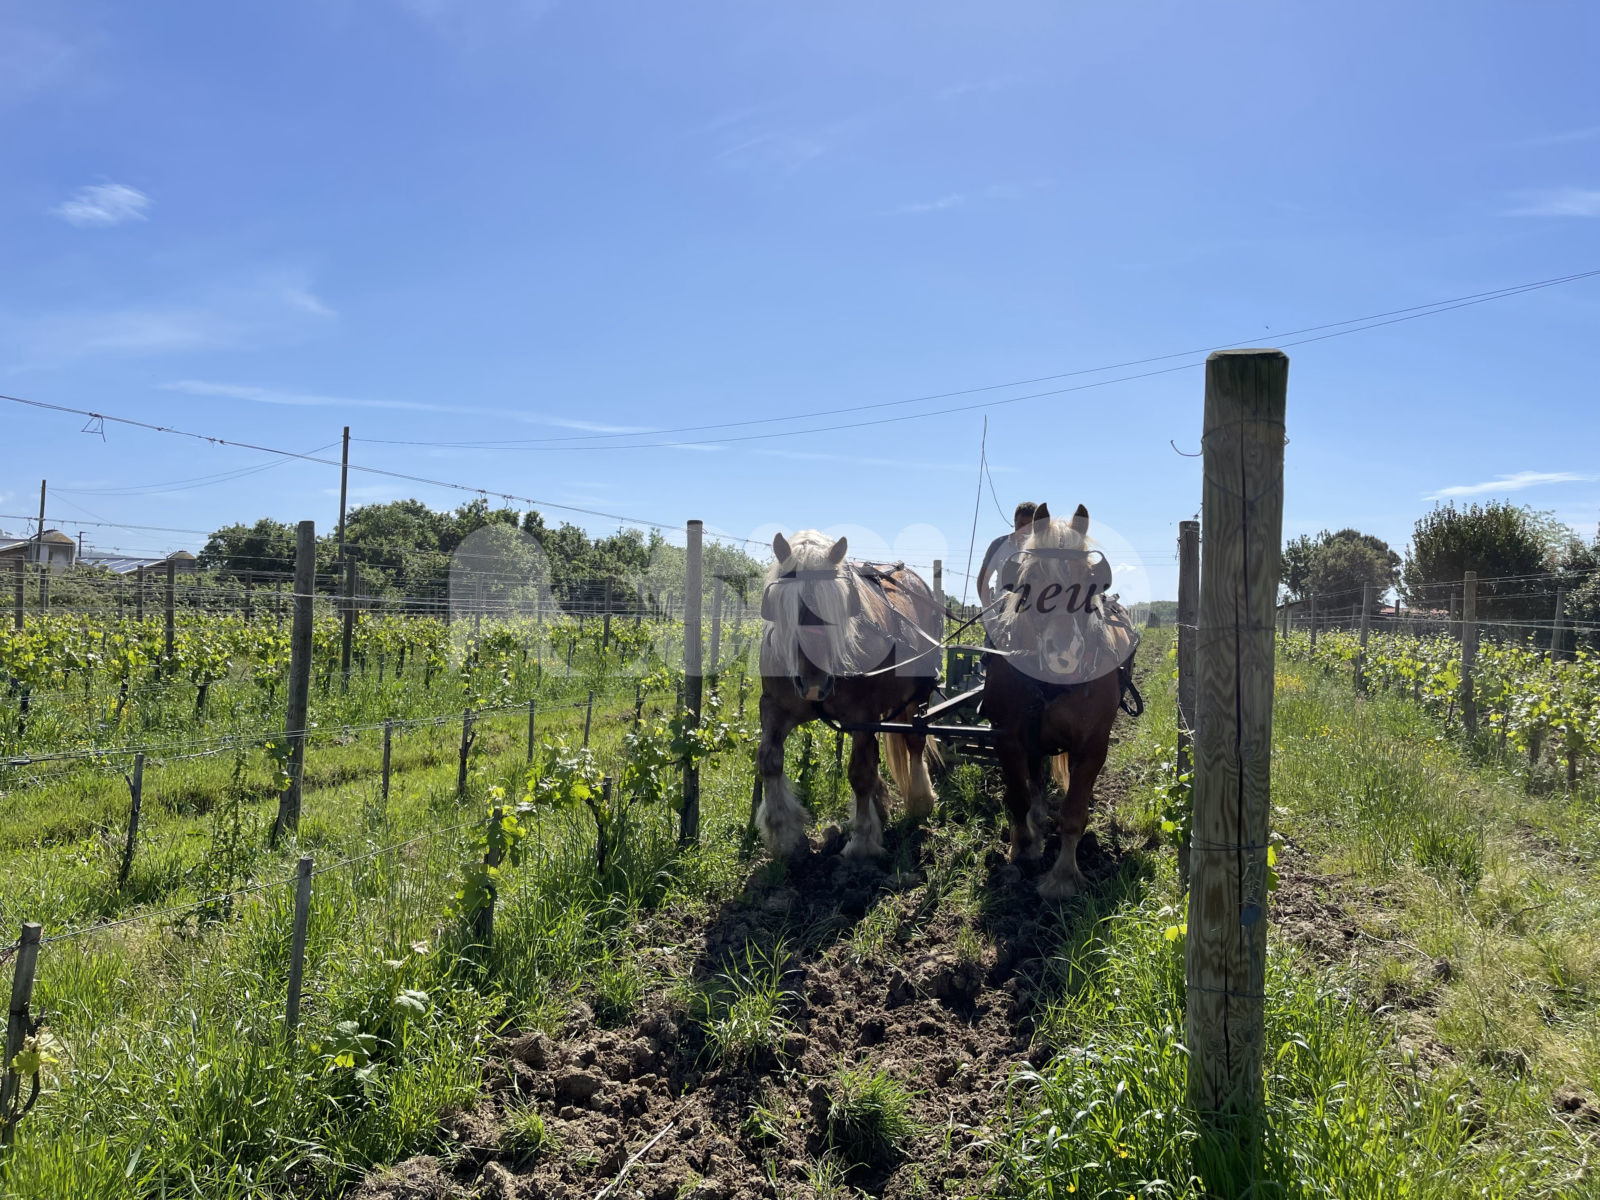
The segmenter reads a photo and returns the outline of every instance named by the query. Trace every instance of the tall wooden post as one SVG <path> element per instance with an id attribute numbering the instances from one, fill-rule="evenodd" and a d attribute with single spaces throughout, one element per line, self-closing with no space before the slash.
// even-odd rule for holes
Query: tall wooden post
<path id="1" fill-rule="evenodd" d="M 1315 592 L 1309 596 L 1308 608 L 1309 612 L 1310 634 L 1310 651 L 1314 655 L 1316 647 L 1318 626 L 1317 599 Z"/>
<path id="2" fill-rule="evenodd" d="M 466 791 L 471 749 L 476 739 L 474 731 L 475 717 L 473 711 L 469 708 L 463 714 L 462 732 L 458 760 L 458 772 L 456 794 L 458 798 L 465 797 Z"/>
<path id="3" fill-rule="evenodd" d="M 383 726 L 381 792 L 383 801 L 387 803 L 390 791 L 393 719 L 385 719 Z"/>
<path id="4" fill-rule="evenodd" d="M 309 519 L 299 522 L 297 533 L 290 651 L 291 655 L 285 726 L 285 735 L 288 743 L 287 782 L 279 801 L 279 808 L 272 835 L 274 846 L 283 835 L 297 831 L 302 801 L 302 780 L 305 757 L 305 744 L 312 661 L 313 596 L 315 584 L 315 523 Z"/>
<path id="5" fill-rule="evenodd" d="M 1477 646 L 1478 632 L 1476 618 L 1476 573 L 1468 570 L 1464 575 L 1461 597 L 1461 709 L 1464 732 L 1470 737 L 1477 731 L 1477 708 L 1474 690 L 1473 671 Z"/>
<path id="6" fill-rule="evenodd" d="M 135 854 L 142 804 L 142 789 L 145 754 L 141 752 L 136 754 L 132 774 L 125 777 L 130 791 L 130 811 L 124 851 L 119 870 L 118 879 L 119 889 L 126 885 L 130 877 Z"/>
<path id="7" fill-rule="evenodd" d="M 343 602 L 344 606 L 342 626 L 341 651 L 341 690 L 347 690 L 350 676 L 353 634 L 355 619 L 355 597 L 357 566 L 354 560 L 345 560 L 345 572 Z"/>
<path id="8" fill-rule="evenodd" d="M 1556 662 L 1563 654 L 1564 630 L 1565 588 L 1557 587 L 1556 592 L 1555 605 L 1550 644 L 1550 662 Z M 19 606 L 19 629 L 20 627 L 20 604 Z"/>
<path id="9" fill-rule="evenodd" d="M 1178 713 L 1177 750 L 1178 759 L 1177 768 L 1180 776 L 1192 773 L 1192 742 L 1196 719 L 1196 655 L 1200 593 L 1199 521 L 1186 520 L 1179 523 L 1179 569 L 1177 621 Z"/>
<path id="10" fill-rule="evenodd" d="M 1402 598 L 1397 589 L 1393 609 L 1393 613 L 1394 633 L 1398 636 L 1402 628 Z"/>
<path id="11" fill-rule="evenodd" d="M 536 698 L 530 698 L 528 702 L 528 711 L 526 757 L 526 763 L 531 764 L 535 746 Z"/>
<path id="12" fill-rule="evenodd" d="M 337 560 L 342 563 L 345 558 L 346 530 L 347 488 L 349 453 L 350 433 L 349 426 L 343 427 L 342 442 L 339 515 L 337 539 Z"/>
<path id="13" fill-rule="evenodd" d="M 947 606 L 944 588 L 942 559 L 934 559 L 932 565 L 932 582 L 934 598 L 938 611 L 936 615 L 937 628 L 936 634 L 940 641 L 943 641 L 945 631 Z"/>
<path id="14" fill-rule="evenodd" d="M 1453 588 L 1450 603 L 1450 615 L 1448 631 L 1450 637 L 1457 640 L 1461 639 L 1462 631 L 1461 623 L 1462 615 L 1462 591 L 1458 588 Z"/>
<path id="15" fill-rule="evenodd" d="M 1359 618 L 1359 653 L 1356 660 L 1354 682 L 1358 690 L 1365 689 L 1365 679 L 1366 657 L 1370 629 L 1372 584 L 1363 584 L 1361 612 Z"/>
<path id="16" fill-rule="evenodd" d="M 701 626 L 702 592 L 702 520 L 690 520 L 687 525 L 686 578 L 684 600 L 684 653 L 686 692 L 686 722 L 691 729 L 699 724 L 703 697 Z M 698 840 L 700 809 L 699 771 L 697 762 L 692 758 L 684 762 L 684 793 L 680 824 L 680 840 L 687 843 Z"/>
<path id="17" fill-rule="evenodd" d="M 30 1008 L 43 927 L 36 922 L 24 922 L 17 950 L 4 1046 L 3 1073 L 0 1077 L 0 1114 L 9 1114 L 18 1103 L 22 1077 L 11 1066 L 29 1034 L 32 1023 Z M 16 1127 L 9 1122 L 0 1122 L 0 1146 L 10 1145 Z"/>
<path id="18" fill-rule="evenodd" d="M 1187 1034 L 1190 1100 L 1200 1110 L 1248 1113 L 1249 1152 L 1256 1153 L 1262 1096 L 1263 1001 L 1267 928 L 1267 862 L 1274 668 L 1273 607 L 1280 577 L 1287 356 L 1273 349 L 1214 352 L 1207 360 L 1203 447 L 1203 515 L 1207 548 L 1201 564 L 1195 781 L 1187 946 Z"/>
<path id="19" fill-rule="evenodd" d="M 40 498 L 36 542 L 35 561 L 43 565 L 47 565 L 44 536 L 45 532 L 45 523 L 47 480 L 41 480 Z"/>
<path id="20" fill-rule="evenodd" d="M 170 556 L 165 563 L 166 572 L 164 606 L 165 612 L 164 651 L 169 670 L 174 656 L 176 592 L 176 563 Z"/>
<path id="21" fill-rule="evenodd" d="M 14 601 L 13 624 L 15 630 L 23 630 L 25 621 L 25 579 L 26 565 L 23 558 L 19 557 L 13 562 L 14 593 L 13 597 Z"/>
<path id="22" fill-rule="evenodd" d="M 145 617 L 145 598 L 146 594 L 145 577 L 146 568 L 143 564 L 136 568 L 135 620 L 142 624 Z"/>
<path id="23" fill-rule="evenodd" d="M 285 1041 L 292 1047 L 300 1015 L 305 955 L 312 881 L 313 857 L 306 854 L 298 860 L 296 873 L 290 963 L 285 1013 Z"/>
<path id="24" fill-rule="evenodd" d="M 714 576 L 708 659 L 708 674 L 715 678 L 720 670 L 720 659 L 722 628 L 722 612 L 724 601 L 724 581 L 720 573 Z"/>

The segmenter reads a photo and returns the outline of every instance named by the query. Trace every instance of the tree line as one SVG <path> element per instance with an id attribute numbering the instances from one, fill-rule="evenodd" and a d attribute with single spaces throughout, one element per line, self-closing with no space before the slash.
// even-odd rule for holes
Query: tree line
<path id="1" fill-rule="evenodd" d="M 449 510 L 435 510 L 415 498 L 360 506 L 347 513 L 344 555 L 356 563 L 359 593 L 368 597 L 442 601 L 468 594 L 487 603 L 521 602 L 546 589 L 565 607 L 595 609 L 609 603 L 612 612 L 629 613 L 653 596 L 681 595 L 686 573 L 685 548 L 671 545 L 658 530 L 621 529 L 597 538 L 568 521 L 552 528 L 538 511 L 492 507 L 482 498 Z M 279 577 L 293 568 L 295 527 L 270 517 L 249 524 L 237 523 L 213 531 L 197 558 L 198 568 L 224 579 Z M 704 575 L 708 595 L 715 575 L 721 574 L 736 595 L 746 593 L 764 565 L 739 549 L 709 539 L 704 545 Z M 337 528 L 322 533 L 317 540 L 317 572 L 331 575 L 340 568 Z"/>
<path id="2" fill-rule="evenodd" d="M 1458 507 L 1452 502 L 1437 505 L 1417 521 L 1404 557 L 1379 538 L 1352 528 L 1300 536 L 1287 542 L 1283 550 L 1281 579 L 1286 598 L 1300 602 L 1314 595 L 1335 600 L 1337 607 L 1359 606 L 1364 585 L 1370 585 L 1374 607 L 1391 588 L 1414 611 L 1448 611 L 1452 592 L 1469 570 L 1477 573 L 1477 611 L 1482 620 L 1521 623 L 1550 623 L 1554 612 L 1553 594 L 1559 587 L 1566 592 L 1565 613 L 1569 625 L 1600 625 L 1600 531 L 1587 543 L 1551 514 L 1500 501 Z M 1581 644 L 1600 645 L 1596 634 L 1579 632 Z"/>

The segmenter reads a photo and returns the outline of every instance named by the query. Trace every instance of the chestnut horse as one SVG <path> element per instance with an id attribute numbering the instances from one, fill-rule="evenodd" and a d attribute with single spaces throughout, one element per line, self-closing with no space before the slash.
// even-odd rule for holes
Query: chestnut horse
<path id="1" fill-rule="evenodd" d="M 940 605 L 921 578 L 901 564 L 890 566 L 847 561 L 847 542 L 807 529 L 788 541 L 781 533 L 772 542 L 776 562 L 767 571 L 762 601 L 760 737 L 758 764 L 764 795 L 756 819 L 765 846 L 777 857 L 805 850 L 810 813 L 796 800 L 784 772 L 784 746 L 789 733 L 807 721 L 823 717 L 850 726 L 901 718 L 925 702 L 936 683 L 939 658 Z M 853 797 L 850 839 L 843 853 L 854 858 L 882 856 L 886 789 L 879 774 L 879 746 L 876 733 L 852 732 L 848 777 Z M 885 734 L 890 771 L 911 817 L 927 817 L 936 799 L 928 769 L 930 738 Z"/>
<path id="2" fill-rule="evenodd" d="M 1050 900 L 1073 896 L 1085 885 L 1075 857 L 1087 823 L 1095 782 L 1107 756 L 1111 729 L 1125 690 L 1131 689 L 1131 669 L 1139 635 L 1122 606 L 1105 593 L 1111 582 L 1109 566 L 1088 537 L 1089 513 L 1081 504 L 1070 520 L 1050 518 L 1047 505 L 1040 505 L 1034 522 L 1013 556 L 1015 582 L 988 624 L 994 651 L 988 659 L 982 705 L 993 731 L 1011 825 L 1011 853 L 1014 861 L 1040 859 L 1046 835 L 1046 758 L 1052 759 L 1053 773 L 1064 794 L 1054 820 L 1061 840 L 1059 858 L 1038 882 L 1039 893 Z"/>

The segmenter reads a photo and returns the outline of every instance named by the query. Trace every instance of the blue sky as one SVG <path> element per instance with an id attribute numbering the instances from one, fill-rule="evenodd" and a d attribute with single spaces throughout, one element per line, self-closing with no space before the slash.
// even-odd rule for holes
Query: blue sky
<path id="1" fill-rule="evenodd" d="M 1589 4 L 803 4 L 369 0 L 123 4 L 0 4 L 0 392 L 299 451 L 328 447 L 350 423 L 353 462 L 589 508 L 764 537 L 776 526 L 852 529 L 861 548 L 964 566 L 972 525 L 983 411 L 803 434 L 798 429 L 991 401 L 1138 372 L 1111 372 L 860 413 L 861 408 L 1233 342 L 1273 345 L 1285 331 L 1600 267 L 1600 10 Z M 1286 534 L 1354 524 L 1400 544 L 1433 496 L 1508 497 L 1554 511 L 1591 536 L 1600 513 L 1600 278 L 1291 349 Z M 1090 505 L 1134 593 L 1172 596 L 1174 530 L 1199 504 L 1198 448 L 1202 374 L 1194 368 L 991 408 L 979 549 L 1019 497 Z M 267 465 L 269 456 L 108 425 L 104 442 L 73 417 L 6 405 L 0 513 L 33 513 L 40 476 L 51 479 L 50 525 L 95 519 L 200 531 L 265 514 L 333 526 L 338 472 L 303 462 L 179 488 L 156 485 Z M 416 496 L 443 507 L 465 495 L 355 473 L 354 501 Z M 147 551 L 200 542 L 185 533 L 90 529 L 88 542 Z M 846 410 L 826 419 L 665 436 L 642 432 L 820 411 Z M 662 446 L 781 429 L 782 438 Z M 485 450 L 442 442 L 544 441 Z"/>

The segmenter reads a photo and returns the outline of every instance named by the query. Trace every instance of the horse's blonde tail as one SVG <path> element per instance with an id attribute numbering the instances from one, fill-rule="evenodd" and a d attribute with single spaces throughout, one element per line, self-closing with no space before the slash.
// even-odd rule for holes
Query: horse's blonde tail
<path id="1" fill-rule="evenodd" d="M 897 791 L 903 799 L 909 794 L 911 772 L 910 753 L 905 737 L 900 734 L 884 734 L 885 753 L 888 769 Z"/>
<path id="2" fill-rule="evenodd" d="M 1065 793 L 1068 789 L 1070 780 L 1068 755 L 1064 752 L 1051 757 L 1051 769 L 1052 775 L 1059 788 Z"/>

